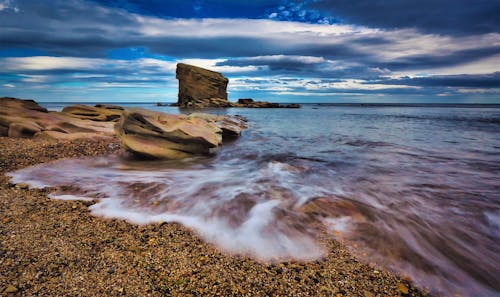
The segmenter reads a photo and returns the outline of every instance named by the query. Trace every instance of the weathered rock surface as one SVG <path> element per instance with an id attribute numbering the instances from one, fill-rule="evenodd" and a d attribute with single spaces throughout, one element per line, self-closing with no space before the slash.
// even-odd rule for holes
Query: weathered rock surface
<path id="1" fill-rule="evenodd" d="M 99 122 L 78 118 L 71 114 L 63 112 L 49 112 L 32 100 L 25 100 L 13 98 L 0 98 L 0 136 L 18 137 L 27 138 L 35 137 L 57 139 L 66 139 L 85 138 L 99 136 L 111 136 L 114 134 L 113 129 L 114 122 Z"/>
<path id="2" fill-rule="evenodd" d="M 232 118 L 225 116 L 219 116 L 204 114 L 178 115 L 168 114 L 141 109 L 131 109 L 125 111 L 122 117 L 115 127 L 116 132 L 120 139 L 124 149 L 134 154 L 148 157 L 164 159 L 178 159 L 188 157 L 194 155 L 208 155 L 213 153 L 221 144 L 224 136 L 239 135 L 245 126 L 243 121 L 238 118 Z"/>
<path id="3" fill-rule="evenodd" d="M 220 73 L 194 66 L 181 63 L 177 64 L 176 77 L 179 81 L 178 100 L 178 106 L 188 108 L 224 107 L 229 107 L 230 105 L 227 99 L 227 87 L 229 80 Z"/>
<path id="4" fill-rule="evenodd" d="M 87 106 L 83 105 L 68 106 L 61 112 L 49 112 L 32 100 L 24 100 L 12 98 L 0 98 L 0 136 L 18 137 L 51 140 L 57 139 L 70 140 L 85 138 L 93 138 L 112 137 L 117 133 L 124 149 L 138 155 L 156 158 L 177 159 L 197 155 L 207 155 L 215 152 L 224 139 L 237 138 L 247 126 L 243 118 L 236 116 L 227 116 L 198 113 L 187 115 L 175 115 L 141 109 L 124 109 L 120 106 L 106 105 Z"/>
<path id="5" fill-rule="evenodd" d="M 244 98 L 240 99 L 235 103 L 228 101 L 227 94 L 227 87 L 229 80 L 220 73 L 195 66 L 180 63 L 177 64 L 176 77 L 179 81 L 178 102 L 173 106 L 178 106 L 182 108 L 226 108 L 230 107 L 249 108 L 300 108 L 299 104 L 282 104 L 263 101 L 255 101 L 250 98 Z M 163 103 L 157 103 L 158 106 L 163 106 Z"/>
<path id="6" fill-rule="evenodd" d="M 95 107 L 84 105 L 74 105 L 63 108 L 62 112 L 74 117 L 82 119 L 86 119 L 96 121 L 118 121 L 122 113 L 123 108 L 118 106 L 97 104 Z"/>

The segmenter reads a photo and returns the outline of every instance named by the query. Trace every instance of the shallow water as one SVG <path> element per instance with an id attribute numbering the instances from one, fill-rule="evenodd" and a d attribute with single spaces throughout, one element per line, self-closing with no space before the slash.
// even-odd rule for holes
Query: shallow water
<path id="1" fill-rule="evenodd" d="M 15 182 L 26 182 L 36 187 L 70 185 L 53 194 L 53 198 L 102 198 L 90 208 L 94 215 L 124 219 L 140 224 L 162 221 L 176 221 L 193 228 L 204 238 L 229 252 L 245 254 L 266 261 L 279 261 L 291 257 L 303 260 L 321 258 L 325 252 L 315 236 L 323 226 L 335 237 L 344 241 L 355 253 L 369 262 L 389 267 L 411 277 L 416 283 L 447 295 L 457 293 L 468 296 L 500 296 L 500 108 L 365 107 L 304 105 L 302 109 L 229 109 L 228 114 L 241 114 L 248 118 L 250 126 L 240 139 L 224 146 L 217 156 L 181 161 L 134 161 L 112 156 L 94 159 L 64 160 L 23 169 L 11 174 Z M 317 198 L 327 202 L 326 215 L 314 216 L 304 213 L 304 207 Z M 179 112 L 175 108 L 150 106 L 145 107 L 170 112 Z"/>

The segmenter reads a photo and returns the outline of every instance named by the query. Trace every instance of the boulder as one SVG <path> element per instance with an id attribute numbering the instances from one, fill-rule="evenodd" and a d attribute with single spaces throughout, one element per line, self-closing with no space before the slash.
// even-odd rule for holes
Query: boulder
<path id="1" fill-rule="evenodd" d="M 142 109 L 124 109 L 118 106 L 103 105 L 95 107 L 80 105 L 66 107 L 63 112 L 48 112 L 33 102 L 10 98 L 6 100 L 0 100 L 0 136 L 21 137 L 48 140 L 67 140 L 112 137 L 116 134 L 120 139 L 124 149 L 136 155 L 165 159 L 177 159 L 197 155 L 208 155 L 214 153 L 224 140 L 238 137 L 247 126 L 245 119 L 239 116 L 215 115 L 199 113 L 195 113 L 188 115 L 176 115 Z"/>
<path id="2" fill-rule="evenodd" d="M 121 140 L 122 146 L 125 150 L 136 155 L 153 158 L 166 159 L 178 159 L 196 155 L 208 155 L 213 154 L 222 142 L 223 135 L 233 135 L 241 133 L 242 126 L 238 126 L 240 122 L 231 123 L 235 126 L 230 126 L 229 117 L 203 114 L 179 115 L 168 114 L 141 109 L 131 109 L 125 111 L 121 119 L 115 127 L 116 133 Z"/>
<path id="3" fill-rule="evenodd" d="M 202 68 L 181 63 L 177 63 L 176 76 L 179 82 L 178 99 L 178 107 L 191 108 L 222 107 L 230 107 L 231 105 L 227 98 L 227 91 L 228 79 L 219 73 Z"/>

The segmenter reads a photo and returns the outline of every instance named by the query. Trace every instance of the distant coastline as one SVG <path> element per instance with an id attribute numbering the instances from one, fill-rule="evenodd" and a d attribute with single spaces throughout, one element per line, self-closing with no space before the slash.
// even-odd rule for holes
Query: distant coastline
<path id="1" fill-rule="evenodd" d="M 348 107 L 409 107 L 452 108 L 500 108 L 500 104 L 493 103 L 489 104 L 481 103 L 315 103 L 293 102 L 280 102 L 280 104 L 289 104 L 296 103 L 307 106 L 325 106 Z M 41 104 L 111 104 L 124 105 L 149 104 L 156 105 L 158 102 L 130 102 L 96 101 L 48 101 L 37 101 Z M 160 102 L 163 104 L 171 104 L 176 102 Z"/>

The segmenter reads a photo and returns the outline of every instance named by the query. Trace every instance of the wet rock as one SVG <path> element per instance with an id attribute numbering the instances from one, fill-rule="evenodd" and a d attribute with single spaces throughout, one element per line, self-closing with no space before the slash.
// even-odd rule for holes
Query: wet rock
<path id="1" fill-rule="evenodd" d="M 238 99 L 237 103 L 233 103 L 231 107 L 250 108 L 300 108 L 300 104 L 283 104 L 275 103 L 264 101 L 254 101 L 253 99 L 249 98 L 240 98 L 242 99 Z"/>
<path id="2" fill-rule="evenodd" d="M 204 113 L 193 113 L 188 116 L 188 118 L 200 118 L 209 121 L 213 122 L 218 127 L 222 130 L 222 134 L 223 140 L 227 138 L 228 139 L 235 138 L 241 135 L 242 131 L 247 128 L 246 119 L 240 116 L 230 116 L 216 115 Z"/>
<path id="3" fill-rule="evenodd" d="M 237 103 L 242 104 L 249 104 L 254 102 L 254 100 L 250 98 L 240 98 Z"/>
<path id="4" fill-rule="evenodd" d="M 195 66 L 194 66 L 181 63 L 177 64 L 176 77 L 179 81 L 178 104 L 179 107 L 194 108 L 217 107 L 229 107 L 230 105 L 227 99 L 227 91 L 228 79 L 219 73 Z"/>
<path id="5" fill-rule="evenodd" d="M 403 294 L 408 294 L 409 292 L 408 288 L 402 283 L 398 283 L 397 287 L 399 292 Z"/>
<path id="6" fill-rule="evenodd" d="M 96 104 L 95 107 L 99 108 L 115 110 L 124 110 L 124 108 L 120 106 L 115 105 L 103 104 Z"/>
<path id="7" fill-rule="evenodd" d="M 215 152 L 215 150 L 222 142 L 223 131 L 219 126 L 224 126 L 226 130 L 232 129 L 233 133 L 238 133 L 235 127 L 230 127 L 224 124 L 217 123 L 224 120 L 208 115 L 197 114 L 188 116 L 184 115 L 176 115 L 140 109 L 134 109 L 125 111 L 122 118 L 118 123 L 115 128 L 124 149 L 137 155 L 163 159 L 178 159 L 188 157 L 194 155 L 207 155 Z"/>

